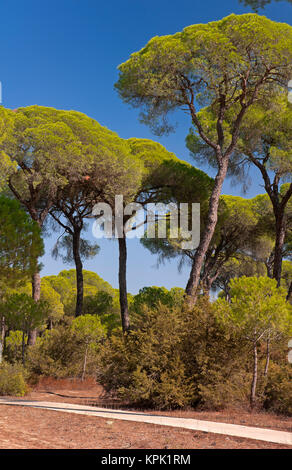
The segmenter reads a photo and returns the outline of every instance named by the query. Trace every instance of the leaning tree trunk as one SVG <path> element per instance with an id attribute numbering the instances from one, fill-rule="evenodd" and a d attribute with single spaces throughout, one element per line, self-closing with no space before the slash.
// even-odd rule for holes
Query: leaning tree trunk
<path id="1" fill-rule="evenodd" d="M 254 362 L 253 373 L 252 383 L 251 387 L 250 400 L 250 404 L 251 408 L 254 408 L 256 400 L 256 395 L 257 377 L 258 363 L 257 346 L 257 342 L 258 341 L 254 340 L 253 349 Z"/>
<path id="2" fill-rule="evenodd" d="M 276 238 L 274 256 L 273 274 L 273 278 L 276 279 L 278 287 L 280 286 L 281 282 L 282 267 L 283 251 L 283 247 L 285 242 L 285 238 L 286 226 L 284 214 L 280 213 L 282 214 L 277 214 L 276 219 Z"/>
<path id="3" fill-rule="evenodd" d="M 129 329 L 130 325 L 129 316 L 128 306 L 127 291 L 126 272 L 127 262 L 127 252 L 126 239 L 124 233 L 122 238 L 118 238 L 119 246 L 119 287 L 120 309 L 121 317 L 123 332 L 126 333 Z"/>
<path id="4" fill-rule="evenodd" d="M 189 279 L 185 291 L 188 303 L 192 304 L 195 303 L 197 295 L 197 291 L 200 279 L 200 275 L 204 261 L 205 256 L 213 236 L 216 226 L 218 218 L 218 209 L 220 196 L 224 180 L 227 172 L 229 157 L 225 156 L 222 164 L 220 164 L 218 172 L 216 176 L 214 185 L 209 203 L 209 208 L 207 222 L 202 238 L 196 251 Z"/>
<path id="5" fill-rule="evenodd" d="M 35 302 L 37 302 L 40 300 L 41 290 L 41 279 L 40 272 L 38 271 L 33 274 L 32 279 L 32 296 Z M 28 336 L 28 340 L 27 344 L 30 346 L 35 344 L 37 336 L 37 329 L 34 329 L 29 331 Z"/>
<path id="6" fill-rule="evenodd" d="M 75 316 L 77 317 L 82 314 L 83 306 L 83 266 L 80 254 L 80 237 L 81 229 L 74 229 L 73 236 L 73 254 L 76 270 L 76 301 Z"/>

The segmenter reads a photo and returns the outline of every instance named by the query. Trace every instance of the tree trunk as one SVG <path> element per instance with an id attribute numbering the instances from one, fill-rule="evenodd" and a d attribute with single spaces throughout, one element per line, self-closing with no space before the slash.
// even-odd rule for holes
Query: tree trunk
<path id="1" fill-rule="evenodd" d="M 231 300 L 230 289 L 229 285 L 226 285 L 224 290 L 225 300 L 229 303 L 231 303 Z"/>
<path id="2" fill-rule="evenodd" d="M 32 296 L 35 302 L 37 302 L 40 300 L 41 290 L 41 279 L 39 271 L 38 271 L 33 274 L 32 281 Z M 34 329 L 28 332 L 28 345 L 30 346 L 35 344 L 37 336 L 37 329 Z"/>
<path id="3" fill-rule="evenodd" d="M 272 279 L 273 277 L 273 273 L 274 255 L 274 249 L 270 254 L 268 259 L 266 260 L 265 264 L 267 271 L 267 276 Z"/>
<path id="4" fill-rule="evenodd" d="M 129 316 L 128 306 L 127 291 L 126 270 L 127 264 L 127 252 L 126 239 L 124 234 L 122 238 L 118 238 L 119 246 L 119 286 L 120 308 L 121 317 L 123 332 L 126 333 L 129 329 L 130 325 Z"/>
<path id="5" fill-rule="evenodd" d="M 275 214 L 276 218 L 276 238 L 274 255 L 273 278 L 276 279 L 278 287 L 280 286 L 281 282 L 282 265 L 283 251 L 283 247 L 285 242 L 285 238 L 286 226 L 284 214 Z"/>
<path id="6" fill-rule="evenodd" d="M 253 375 L 251 389 L 250 400 L 250 404 L 251 408 L 254 408 L 256 399 L 256 394 L 257 376 L 258 364 L 257 347 L 257 343 L 255 339 L 253 347 L 254 362 Z"/>
<path id="7" fill-rule="evenodd" d="M 3 359 L 4 344 L 5 338 L 5 319 L 6 318 L 2 317 L 0 319 L 0 364 L 2 363 Z"/>
<path id="8" fill-rule="evenodd" d="M 22 363 L 24 367 L 25 365 L 25 333 L 23 330 L 22 337 Z"/>
<path id="9" fill-rule="evenodd" d="M 290 284 L 290 285 L 286 299 L 288 301 L 292 304 L 292 280 Z"/>
<path id="10" fill-rule="evenodd" d="M 270 337 L 267 338 L 266 355 L 266 360 L 264 372 L 264 376 L 267 377 L 269 365 L 270 359 Z"/>
<path id="11" fill-rule="evenodd" d="M 81 381 L 84 381 L 86 370 L 87 361 L 88 349 L 88 344 L 86 344 L 85 354 L 84 356 L 83 369 L 82 374 Z"/>
<path id="12" fill-rule="evenodd" d="M 80 237 L 81 229 L 74 228 L 73 239 L 73 254 L 75 263 L 76 271 L 76 287 L 77 291 L 76 296 L 76 301 L 75 316 L 77 317 L 82 314 L 83 304 L 83 266 L 80 255 Z"/>
<path id="13" fill-rule="evenodd" d="M 211 286 L 210 286 L 208 281 L 202 283 L 202 290 L 203 296 L 207 299 L 209 299 L 210 295 Z"/>
<path id="14" fill-rule="evenodd" d="M 225 156 L 216 176 L 214 185 L 210 199 L 209 204 L 208 216 L 206 226 L 202 238 L 196 251 L 189 279 L 185 291 L 187 298 L 187 302 L 190 304 L 194 304 L 196 300 L 198 287 L 200 279 L 200 276 L 205 256 L 213 236 L 216 226 L 218 218 L 218 212 L 219 200 L 223 183 L 225 179 L 228 167 L 229 157 Z"/>

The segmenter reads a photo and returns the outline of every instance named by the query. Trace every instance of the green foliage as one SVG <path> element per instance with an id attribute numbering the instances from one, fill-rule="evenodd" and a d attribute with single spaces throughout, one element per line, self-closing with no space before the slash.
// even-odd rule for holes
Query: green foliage
<path id="1" fill-rule="evenodd" d="M 37 258 L 43 254 L 43 242 L 41 236 L 40 230 L 36 223 L 32 221 L 16 200 L 4 196 L 0 196 L 0 222 L 1 226 L 0 235 L 0 284 L 3 283 L 7 286 L 13 287 L 18 282 L 27 280 L 35 270 L 37 266 Z"/>
<path id="2" fill-rule="evenodd" d="M 85 354 L 86 354 L 86 370 L 88 374 L 95 374 L 98 366 L 98 361 L 100 344 L 105 335 L 105 330 L 97 316 L 89 315 L 85 315 L 79 317 L 68 323 L 64 323 L 51 330 L 46 330 L 42 336 L 38 338 L 35 346 L 30 347 L 28 354 L 28 367 L 32 375 L 39 375 L 52 376 L 57 378 L 74 377 L 78 377 L 83 375 Z"/>
<path id="3" fill-rule="evenodd" d="M 167 202 L 175 200 L 179 202 L 184 202 L 191 199 L 203 203 L 208 197 L 213 184 L 213 179 L 201 170 L 195 168 L 188 163 L 180 160 L 172 153 L 168 151 L 160 144 L 148 139 L 142 139 L 132 138 L 127 140 L 131 154 L 140 160 L 143 164 L 144 171 L 142 183 L 137 200 L 142 203 L 145 196 L 149 190 L 150 202 L 160 201 L 161 202 Z M 153 194 L 153 187 L 155 191 Z"/>
<path id="4" fill-rule="evenodd" d="M 264 274 L 265 270 L 264 267 L 253 261 L 255 249 L 262 244 L 262 230 L 259 226 L 260 215 L 255 209 L 253 199 L 249 200 L 236 196 L 221 195 L 219 203 L 219 207 L 218 220 L 215 231 L 209 247 L 201 273 L 201 281 L 204 288 L 209 291 L 212 285 L 216 288 L 228 282 L 229 278 L 228 269 L 230 273 L 230 277 L 234 277 L 234 271 L 240 273 L 235 268 L 241 266 L 241 274 L 251 275 L 257 268 L 259 273 Z M 146 237 L 141 240 L 142 244 L 154 254 L 159 254 L 158 263 L 177 257 L 179 261 L 179 267 L 193 260 L 196 254 L 196 250 L 181 250 L 181 238 L 171 238 L 169 229 L 166 238 L 147 239 Z M 201 234 L 205 229 L 206 220 L 205 219 L 206 213 L 201 212 Z M 252 272 L 251 265 L 257 265 Z"/>
<path id="5" fill-rule="evenodd" d="M 5 319 L 5 321 L 8 327 L 15 330 L 21 330 L 23 333 L 28 335 L 31 330 L 38 328 L 44 325 L 45 321 L 48 317 L 48 304 L 43 301 L 35 302 L 31 297 L 26 294 L 10 294 L 7 298 L 1 305 L 1 312 Z"/>
<path id="6" fill-rule="evenodd" d="M 260 277 L 252 277 L 248 278 L 244 276 L 230 280 L 230 303 L 220 298 L 216 303 L 218 318 L 231 329 L 238 331 L 239 335 L 247 341 L 251 346 L 253 357 L 253 372 L 251 386 L 250 403 L 252 408 L 255 406 L 257 398 L 256 393 L 258 377 L 258 348 L 262 345 L 264 340 L 271 345 L 285 335 L 291 334 L 292 330 L 292 311 L 291 306 L 286 300 L 286 294 L 285 289 L 278 287 L 275 279 Z"/>
<path id="7" fill-rule="evenodd" d="M 13 114 L 11 110 L 7 110 L 0 105 L 0 143 L 1 147 L 0 154 L 0 191 L 4 190 L 7 183 L 9 177 L 12 173 L 16 171 L 17 166 L 15 162 L 12 162 L 8 155 L 5 152 L 2 145 L 3 143 L 8 137 L 12 129 L 13 118 Z"/>
<path id="8" fill-rule="evenodd" d="M 166 306 L 160 305 L 159 316 L 156 311 L 146 310 L 141 320 L 133 328 L 124 340 L 121 334 L 114 334 L 103 351 L 103 359 L 104 363 L 100 378 L 108 390 L 114 390 L 121 397 L 138 405 L 153 407 L 165 408 L 183 406 L 189 404 L 194 393 L 193 386 L 187 378 L 177 347 L 180 341 L 179 332 L 181 328 L 182 320 L 178 315 L 173 313 Z"/>
<path id="9" fill-rule="evenodd" d="M 241 276 L 253 277 L 264 276 L 266 272 L 266 268 L 262 260 L 258 260 L 246 255 L 239 255 L 239 254 L 235 257 L 231 257 L 227 262 L 223 264 L 222 268 L 212 287 L 215 290 L 222 289 L 222 292 L 219 292 L 219 296 L 225 295 L 226 301 L 229 297 L 230 285 L 230 280 L 234 278 L 243 277 Z"/>
<path id="10" fill-rule="evenodd" d="M 29 369 L 32 375 L 41 376 L 39 375 L 52 376 L 56 378 L 75 377 L 79 375 L 81 369 L 80 360 L 80 349 L 77 345 L 75 336 L 72 330 L 66 325 L 60 325 L 57 329 L 47 330 L 41 337 L 37 338 L 36 344 L 29 348 L 27 361 Z"/>
<path id="11" fill-rule="evenodd" d="M 256 103 L 246 111 L 240 127 L 237 147 L 231 156 L 227 174 L 242 183 L 245 189 L 250 183 L 248 176 L 249 165 L 253 164 L 261 171 L 264 178 L 264 183 L 267 191 L 267 182 L 271 175 L 277 175 L 277 186 L 280 181 L 284 182 L 291 172 L 292 165 L 291 142 L 291 126 L 292 108 L 287 99 L 287 92 L 285 88 L 279 94 L 268 96 L 264 102 Z M 212 168 L 217 168 L 217 161 L 213 150 L 197 133 L 193 127 L 186 138 L 186 144 L 192 157 L 199 163 L 207 162 Z M 217 131 L 217 108 L 210 106 L 203 109 L 198 113 L 200 120 L 207 129 L 210 138 L 215 139 Z M 230 109 L 224 115 L 223 126 L 225 135 L 224 148 L 228 147 L 232 139 L 232 127 L 238 109 Z M 265 169 L 272 173 L 265 178 Z M 276 191 L 279 187 L 271 189 Z"/>
<path id="12" fill-rule="evenodd" d="M 23 368 L 18 364 L 11 365 L 11 364 L 4 362 L 0 366 L 0 395 L 24 396 L 28 392 L 28 388 L 25 379 L 26 375 Z"/>
<path id="13" fill-rule="evenodd" d="M 141 109 L 141 121 L 149 125 L 154 132 L 161 134 L 175 129 L 167 120 L 168 116 L 177 109 L 182 109 L 190 115 L 194 129 L 194 137 L 202 144 L 199 150 L 203 151 L 204 145 L 214 157 L 217 173 L 209 204 L 206 226 L 200 244 L 200 255 L 194 259 L 192 273 L 187 286 L 187 295 L 191 297 L 195 295 L 199 284 L 204 257 L 208 250 L 217 222 L 218 202 L 223 182 L 226 176 L 231 155 L 236 151 L 241 125 L 246 112 L 255 104 L 268 103 L 271 98 L 287 91 L 287 84 L 292 74 L 292 29 L 289 25 L 277 23 L 255 14 L 231 15 L 219 21 L 189 26 L 177 34 L 152 38 L 145 47 L 138 52 L 133 53 L 127 61 L 119 66 L 120 75 L 116 87 L 120 96 L 125 102 Z M 210 117 L 197 111 L 199 106 L 210 106 Z M 232 116 L 231 122 L 226 122 L 226 115 Z"/>
<path id="14" fill-rule="evenodd" d="M 50 327 L 52 327 L 63 318 L 64 314 L 64 307 L 61 301 L 61 297 L 59 293 L 51 286 L 49 282 L 42 278 L 41 285 L 41 300 L 47 304 L 48 308 L 48 320 Z"/>
<path id="15" fill-rule="evenodd" d="M 291 364 L 286 364 L 285 366 L 272 363 L 271 366 L 269 375 L 267 383 L 265 389 L 265 395 L 264 406 L 271 411 L 278 413 L 282 413 L 289 416 L 292 416 L 292 369 Z"/>
<path id="16" fill-rule="evenodd" d="M 277 288 L 276 280 L 265 277 L 249 277 L 243 276 L 240 278 L 235 278 L 230 281 L 230 291 L 231 303 L 221 299 L 217 301 L 217 307 L 221 320 L 227 322 L 231 328 L 239 329 L 250 341 L 259 341 L 264 338 L 269 334 L 283 332 L 287 332 L 291 330 L 292 312 L 291 307 L 286 301 L 286 294 L 285 289 Z"/>
<path id="17" fill-rule="evenodd" d="M 291 26 L 274 22 L 266 18 L 253 14 L 235 15 L 233 14 L 219 21 L 189 26 L 182 31 L 173 35 L 152 38 L 147 45 L 138 52 L 133 53 L 127 61 L 119 66 L 120 74 L 116 87 L 122 99 L 136 107 L 142 108 L 141 119 L 159 133 L 173 129 L 166 121 L 167 114 L 177 108 L 187 105 L 191 114 L 196 102 L 202 104 L 212 104 L 218 108 L 218 104 L 224 102 L 224 109 L 236 108 L 239 103 L 248 106 L 255 98 L 264 100 L 279 88 L 279 83 L 285 88 L 291 75 L 292 40 L 292 30 Z M 208 138 L 208 127 L 191 115 L 196 122 L 197 131 Z M 242 77 L 247 77 L 244 88 Z"/>
<path id="18" fill-rule="evenodd" d="M 288 290 L 292 281 L 292 262 L 287 260 L 288 261 L 283 261 L 282 266 L 282 274 L 283 286 L 285 286 L 287 290 Z"/>
<path id="19" fill-rule="evenodd" d="M 112 294 L 102 290 L 93 295 L 88 295 L 84 297 L 83 308 L 83 314 L 97 315 L 100 319 L 101 323 L 105 328 L 109 334 L 116 328 L 120 328 L 121 324 L 119 302 L 118 293 Z"/>
<path id="20" fill-rule="evenodd" d="M 129 333 L 125 339 L 118 333 L 112 335 L 103 348 L 98 378 L 108 391 L 114 392 L 126 401 L 140 406 L 164 409 L 196 405 L 221 407 L 233 401 L 239 401 L 244 394 L 246 379 L 243 356 L 244 348 L 241 341 L 218 323 L 211 304 L 201 299 L 193 310 L 183 312 L 181 308 L 173 308 L 160 304 L 154 309 L 144 308 L 143 314 L 136 316 Z M 215 390 L 213 400 L 210 399 L 211 389 Z M 238 384 L 242 385 L 244 389 L 238 389 Z M 233 393 L 226 394 L 227 389 Z"/>
<path id="21" fill-rule="evenodd" d="M 204 298 L 200 298 L 194 308 L 188 312 L 185 325 L 184 361 L 187 365 L 189 372 L 196 384 L 197 396 L 194 404 L 206 409 L 220 409 L 233 404 L 246 404 L 248 395 L 247 385 L 250 374 L 247 345 L 243 337 L 219 321 L 213 304 Z"/>
<path id="22" fill-rule="evenodd" d="M 26 171 L 19 175 L 20 181 L 13 180 L 16 185 L 20 184 L 25 192 L 28 188 L 28 183 L 32 183 L 36 189 L 46 188 L 52 196 L 58 188 L 64 187 L 69 183 L 77 182 L 84 176 L 89 175 L 102 167 L 103 173 L 99 173 L 99 178 L 104 177 L 109 174 L 116 174 L 117 169 L 121 170 L 121 165 L 124 165 L 124 172 L 120 172 L 120 178 L 125 176 L 126 165 L 129 164 L 129 172 L 133 167 L 134 161 L 128 157 L 127 145 L 115 134 L 84 114 L 74 111 L 65 111 L 52 108 L 37 106 L 32 106 L 24 108 L 19 108 L 14 116 L 14 122 L 13 137 L 5 143 L 8 151 L 18 163 L 22 163 L 24 170 L 29 163 L 36 170 L 29 176 Z M 20 141 L 22 142 L 21 151 L 17 147 Z M 130 192 L 131 185 L 127 185 Z M 12 153 L 17 148 L 17 152 Z"/>
<path id="23" fill-rule="evenodd" d="M 76 294 L 76 271 L 73 269 L 69 270 L 63 270 L 56 276 L 45 276 L 42 281 L 48 282 L 55 291 L 60 295 L 60 299 L 64 307 L 64 310 L 67 315 L 73 315 L 75 310 Z M 84 298 L 94 296 L 100 291 L 110 295 L 111 297 L 115 297 L 116 293 L 109 283 L 105 281 L 97 274 L 91 271 L 83 270 L 84 284 Z M 98 312 L 84 311 L 84 313 L 96 313 Z M 85 302 L 85 309 L 86 307 L 86 300 Z"/>
<path id="24" fill-rule="evenodd" d="M 82 344 L 84 348 L 83 366 L 82 371 L 81 379 L 84 380 L 87 369 L 87 363 L 88 357 L 90 350 L 98 351 L 101 342 L 104 338 L 106 334 L 106 329 L 101 325 L 101 321 L 97 316 L 87 315 L 82 315 L 72 320 L 71 328 L 76 337 L 76 340 Z"/>
<path id="25" fill-rule="evenodd" d="M 32 297 L 24 293 L 12 293 L 6 297 L 4 301 L 1 302 L 0 307 L 0 311 L 1 315 L 4 319 L 6 327 L 11 330 L 20 330 L 22 333 L 22 363 L 25 364 L 26 356 L 26 346 L 25 339 L 28 338 L 30 332 L 34 329 L 43 328 L 48 317 L 49 313 L 47 302 L 41 301 L 36 302 Z"/>
<path id="26" fill-rule="evenodd" d="M 9 363 L 20 363 L 22 359 L 22 345 L 24 339 L 25 343 L 27 341 L 27 337 L 26 335 L 23 339 L 23 332 L 19 330 L 14 330 L 16 331 L 11 330 L 5 340 L 5 357 Z"/>
<path id="27" fill-rule="evenodd" d="M 145 306 L 152 310 L 159 308 L 161 304 L 170 307 L 168 308 L 177 307 L 177 308 L 182 307 L 184 297 L 184 290 L 180 288 L 173 288 L 170 290 L 168 290 L 164 287 L 159 287 L 154 286 L 150 287 L 145 287 L 140 289 L 138 294 L 134 296 L 132 303 L 131 308 L 135 313 L 141 314 Z"/>
<path id="28" fill-rule="evenodd" d="M 60 299 L 64 307 L 70 302 L 73 296 L 72 295 L 72 290 L 76 286 L 73 286 L 69 279 L 62 275 L 62 273 L 59 273 L 59 275 L 46 276 L 42 278 L 42 282 L 48 282 L 53 289 L 60 295 Z"/>
<path id="29" fill-rule="evenodd" d="M 253 10 L 257 12 L 259 9 L 263 9 L 264 7 L 272 2 L 272 0 L 239 0 L 242 4 L 243 2 L 245 6 L 251 6 Z M 292 3 L 292 0 L 286 0 L 288 3 Z M 273 0 L 277 2 L 278 2 L 283 0 Z"/>
<path id="30" fill-rule="evenodd" d="M 266 194 L 261 194 L 253 198 L 254 210 L 260 216 L 259 221 L 259 229 L 263 233 L 262 252 L 271 253 L 274 248 L 276 232 L 275 214 L 271 198 Z M 291 195 L 289 196 L 289 190 L 290 184 L 285 183 L 278 187 L 277 185 L 278 175 L 280 178 L 280 174 L 275 173 L 275 184 L 272 185 L 274 189 L 273 191 L 272 198 L 276 198 L 276 206 L 278 203 L 278 208 L 282 209 L 284 215 L 285 225 L 284 223 L 285 237 L 284 244 L 282 248 L 282 254 L 284 259 L 291 258 L 292 252 L 291 238 L 292 228 L 292 200 Z M 285 193 L 287 196 L 286 202 L 281 206 L 283 202 Z M 272 240 L 270 243 L 268 239 Z M 292 189 L 292 185 L 290 190 Z"/>
<path id="31" fill-rule="evenodd" d="M 99 317 L 91 315 L 82 315 L 72 320 L 71 328 L 76 337 L 77 341 L 81 341 L 88 345 L 93 345 L 98 344 L 103 337 L 104 337 L 106 332 L 104 327 L 101 324 Z"/>

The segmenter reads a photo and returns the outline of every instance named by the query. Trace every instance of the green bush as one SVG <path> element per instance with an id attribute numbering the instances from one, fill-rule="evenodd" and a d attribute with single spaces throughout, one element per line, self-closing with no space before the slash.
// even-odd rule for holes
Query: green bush
<path id="1" fill-rule="evenodd" d="M 191 403 L 194 393 L 194 387 L 186 375 L 179 351 L 179 344 L 181 340 L 180 332 L 183 318 L 174 311 L 170 310 L 165 305 L 160 305 L 159 311 L 145 308 L 139 315 L 133 328 L 127 336 L 126 341 L 118 332 L 109 339 L 103 349 L 102 358 L 102 365 L 99 375 L 99 379 L 107 390 L 116 392 L 119 397 L 137 405 L 147 407 L 172 408 L 185 406 Z"/>
<path id="2" fill-rule="evenodd" d="M 235 337 L 218 324 L 212 305 L 207 300 L 200 300 L 192 310 L 173 309 L 161 304 L 153 310 L 145 308 L 134 317 L 131 330 L 125 339 L 118 332 L 110 338 L 103 347 L 101 362 L 98 379 L 108 391 L 113 392 L 119 397 L 136 405 L 161 409 L 180 408 L 195 405 L 214 407 L 222 407 L 231 402 L 246 399 L 246 387 L 245 350 L 244 345 Z M 242 388 L 238 391 L 239 383 Z"/>
<path id="3" fill-rule="evenodd" d="M 76 355 L 76 345 L 74 336 L 67 324 L 58 327 L 58 329 L 47 330 L 41 337 L 37 338 L 36 344 L 30 347 L 28 353 L 27 364 L 32 374 L 39 375 L 52 376 L 56 378 L 63 378 L 71 376 L 76 376 L 78 373 L 78 367 Z"/>
<path id="4" fill-rule="evenodd" d="M 0 366 L 0 395 L 5 396 L 5 395 L 18 396 L 23 396 L 28 392 L 28 387 L 25 380 L 26 374 L 22 366 L 18 364 L 10 364 L 4 361 Z"/>
<path id="5" fill-rule="evenodd" d="M 292 365 L 290 364 L 281 365 L 273 363 L 274 364 L 270 364 L 270 369 L 265 390 L 265 396 L 264 407 L 269 410 L 277 413 L 281 413 L 292 417 Z"/>
<path id="6" fill-rule="evenodd" d="M 16 331 L 11 330 L 6 338 L 5 357 L 6 358 L 8 362 L 12 363 L 17 362 L 21 362 L 22 360 L 22 347 L 23 333 L 18 330 L 14 330 Z M 25 335 L 25 344 L 27 341 L 27 335 Z"/>
<path id="7" fill-rule="evenodd" d="M 248 351 L 248 344 L 237 334 L 218 321 L 217 313 L 214 305 L 202 298 L 198 300 L 196 305 L 193 309 L 183 313 L 185 318 L 184 323 L 183 360 L 188 372 L 188 376 L 192 377 L 196 387 L 196 400 L 193 404 L 205 409 L 221 409 L 227 406 L 247 402 L 248 398 L 248 380 L 249 376 Z"/>
<path id="8" fill-rule="evenodd" d="M 84 369 L 84 340 L 71 326 L 72 320 L 67 325 L 59 325 L 57 329 L 47 330 L 42 336 L 38 338 L 35 346 L 31 346 L 28 351 L 27 364 L 32 375 L 38 375 L 51 376 L 56 378 L 81 377 Z M 92 344 L 88 351 L 86 370 L 89 375 L 95 374 L 97 366 L 99 350 Z"/>

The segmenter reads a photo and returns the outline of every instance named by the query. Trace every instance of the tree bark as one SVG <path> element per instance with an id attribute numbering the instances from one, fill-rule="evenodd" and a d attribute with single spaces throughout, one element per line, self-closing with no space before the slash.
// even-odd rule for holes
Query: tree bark
<path id="1" fill-rule="evenodd" d="M 24 367 L 25 365 L 25 333 L 23 330 L 22 337 L 22 363 Z"/>
<path id="2" fill-rule="evenodd" d="M 130 326 L 129 313 L 128 309 L 127 288 L 126 274 L 127 262 L 127 252 L 126 239 L 124 233 L 122 238 L 118 238 L 119 246 L 119 287 L 120 309 L 122 325 L 123 332 L 125 333 L 129 330 Z"/>
<path id="3" fill-rule="evenodd" d="M 267 377 L 269 365 L 270 359 L 270 337 L 267 338 L 266 349 L 266 360 L 264 372 L 264 376 Z"/>
<path id="4" fill-rule="evenodd" d="M 86 370 L 87 361 L 88 349 L 89 345 L 87 343 L 86 345 L 85 353 L 84 357 L 83 368 L 82 374 L 81 381 L 84 381 Z"/>
<path id="5" fill-rule="evenodd" d="M 288 301 L 292 304 L 292 280 L 290 284 L 290 285 L 286 299 Z"/>
<path id="6" fill-rule="evenodd" d="M 267 271 L 267 276 L 272 279 L 273 277 L 273 272 L 274 254 L 274 249 L 270 254 L 270 255 L 265 264 Z"/>
<path id="7" fill-rule="evenodd" d="M 256 392 L 257 378 L 258 362 L 257 347 L 257 343 L 255 339 L 253 347 L 254 364 L 253 371 L 253 375 L 251 389 L 250 400 L 250 404 L 251 408 L 254 408 L 256 399 Z"/>
<path id="8" fill-rule="evenodd" d="M 82 314 L 83 304 L 83 266 L 82 261 L 80 255 L 80 237 L 81 229 L 74 227 L 73 238 L 73 254 L 76 270 L 76 301 L 75 316 L 77 317 Z"/>
<path id="9" fill-rule="evenodd" d="M 2 317 L 0 319 L 0 364 L 2 363 L 3 359 L 4 344 L 5 338 L 5 319 L 6 318 Z"/>
<path id="10" fill-rule="evenodd" d="M 286 226 L 285 220 L 284 213 L 281 212 L 280 214 L 275 214 L 276 220 L 276 238 L 274 255 L 273 278 L 276 279 L 278 287 L 280 286 L 281 282 L 282 265 L 283 251 L 283 247 L 285 242 Z"/>
<path id="11" fill-rule="evenodd" d="M 185 292 L 187 297 L 186 301 L 190 304 L 196 303 L 198 284 L 199 286 L 200 276 L 205 256 L 213 236 L 216 226 L 218 218 L 218 212 L 219 200 L 224 180 L 227 172 L 229 157 L 225 156 L 220 165 L 216 176 L 214 185 L 210 199 L 209 204 L 208 216 L 206 226 L 201 240 L 195 254 L 190 275 Z"/>
<path id="12" fill-rule="evenodd" d="M 40 300 L 41 290 L 41 279 L 39 271 L 38 271 L 33 274 L 32 279 L 32 296 L 35 302 L 37 302 Z M 34 329 L 28 332 L 28 340 L 27 344 L 30 346 L 34 345 L 36 341 L 37 335 L 37 329 Z"/>

